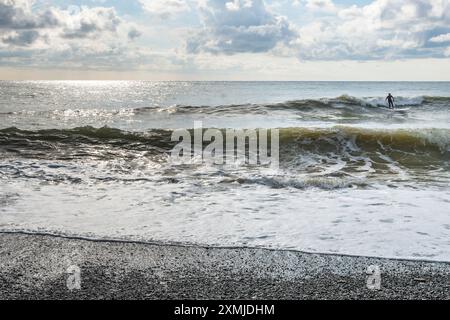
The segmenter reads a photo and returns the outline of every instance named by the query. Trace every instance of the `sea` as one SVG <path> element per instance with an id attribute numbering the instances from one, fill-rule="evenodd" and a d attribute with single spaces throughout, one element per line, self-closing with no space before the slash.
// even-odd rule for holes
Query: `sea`
<path id="1" fill-rule="evenodd" d="M 166 82 L 144 81 L 0 81 L 0 232 L 38 233 L 80 238 L 219 247 L 256 247 L 285 250 L 421 260 L 450 261 L 450 82 Z M 194 128 L 194 122 L 201 122 L 204 128 L 231 129 L 277 129 L 279 133 L 279 164 L 277 168 L 254 165 L 229 166 L 194 162 L 181 165 L 173 163 L 170 158 L 175 143 L 170 137 L 175 130 Z M 389 92 L 395 97 L 396 109 L 388 110 L 385 99 Z"/>

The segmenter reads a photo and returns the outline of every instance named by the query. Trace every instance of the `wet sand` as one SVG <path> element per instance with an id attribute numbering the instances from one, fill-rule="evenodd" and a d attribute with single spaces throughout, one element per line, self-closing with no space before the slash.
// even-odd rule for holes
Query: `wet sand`
<path id="1" fill-rule="evenodd" d="M 0 299 L 450 299 L 450 263 L 399 260 L 306 253 L 301 252 L 243 248 L 211 248 L 139 243 L 96 241 L 41 235 L 14 234 L 0 233 Z M 367 268 L 372 265 L 377 266 L 381 269 L 381 290 L 367 289 Z M 74 265 L 80 268 L 81 289 L 69 290 L 67 284 L 69 267 Z"/>

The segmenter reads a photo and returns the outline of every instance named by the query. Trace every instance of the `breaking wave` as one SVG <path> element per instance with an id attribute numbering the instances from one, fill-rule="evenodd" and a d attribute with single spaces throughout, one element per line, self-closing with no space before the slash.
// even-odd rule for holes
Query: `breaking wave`
<path id="1" fill-rule="evenodd" d="M 226 113 L 246 113 L 250 112 L 255 113 L 267 113 L 273 110 L 288 110 L 311 111 L 325 109 L 349 109 L 356 112 L 361 111 L 365 112 L 370 111 L 378 112 L 378 108 L 386 108 L 386 102 L 384 97 L 368 97 L 360 98 L 347 95 L 342 95 L 335 98 L 305 99 L 288 101 L 280 103 L 270 104 L 245 104 L 214 106 L 197 106 L 175 105 L 157 109 L 158 112 L 166 112 L 170 114 L 181 113 L 203 113 L 207 114 Z M 396 106 L 420 108 L 421 107 L 450 107 L 450 97 L 416 96 L 418 97 L 396 97 Z M 142 108 L 136 109 L 136 113 L 153 112 L 155 108 Z"/>
<path id="2" fill-rule="evenodd" d="M 375 177 L 379 179 L 395 176 L 413 181 L 415 175 L 421 179 L 437 179 L 450 169 L 450 129 L 380 130 L 338 126 L 329 129 L 317 128 L 279 128 L 280 156 L 280 168 L 273 174 L 261 173 L 264 168 L 243 166 L 236 170 L 216 167 L 209 171 L 197 163 L 181 166 L 173 165 L 169 160 L 171 150 L 179 142 L 171 140 L 172 130 L 151 130 L 144 132 L 130 132 L 108 127 L 97 128 L 89 127 L 27 131 L 12 127 L 0 131 L 0 177 L 35 179 L 49 183 L 106 183 L 118 181 L 122 183 L 137 183 L 151 181 L 158 183 L 178 183 L 177 175 L 197 177 L 204 184 L 230 184 L 262 185 L 274 188 L 316 188 L 328 190 L 346 188 L 363 188 L 369 184 L 368 179 Z M 221 129 L 224 137 L 226 129 Z"/>
<path id="3" fill-rule="evenodd" d="M 108 119 L 114 117 L 130 117 L 156 113 L 181 114 L 199 113 L 204 114 L 251 113 L 269 113 L 274 110 L 288 110 L 309 111 L 329 109 L 332 110 L 338 110 L 342 109 L 354 111 L 355 113 L 362 112 L 379 112 L 379 108 L 386 108 L 386 102 L 384 97 L 366 97 L 360 98 L 347 95 L 342 95 L 335 98 L 303 99 L 288 101 L 280 103 L 264 104 L 245 104 L 223 105 L 174 105 L 162 107 L 153 107 L 125 108 L 112 110 L 108 109 L 73 109 L 32 111 L 28 110 L 0 113 L 0 115 L 7 116 L 44 116 L 55 119 L 86 118 Z M 418 96 L 416 97 L 396 97 L 396 105 L 399 107 L 409 107 L 414 108 L 433 107 L 444 108 L 450 106 L 450 97 L 430 96 Z"/>
<path id="4" fill-rule="evenodd" d="M 342 145 L 351 146 L 355 152 L 400 150 L 405 152 L 434 151 L 443 155 L 448 155 L 450 148 L 450 129 L 370 129 L 354 127 L 337 126 L 332 128 L 285 128 L 279 129 L 280 135 L 280 147 L 311 146 L 317 149 Z M 155 150 L 162 152 L 171 150 L 178 142 L 171 140 L 172 130 L 154 129 L 144 132 L 130 132 L 108 127 L 96 128 L 88 126 L 71 129 L 56 129 L 29 131 L 13 127 L 0 130 L 0 150 L 31 149 L 40 147 L 45 149 L 64 150 L 64 147 L 99 146 L 109 147 L 111 151 L 115 147 L 123 149 L 144 151 L 149 150 Z M 225 134 L 225 129 L 221 129 Z"/>

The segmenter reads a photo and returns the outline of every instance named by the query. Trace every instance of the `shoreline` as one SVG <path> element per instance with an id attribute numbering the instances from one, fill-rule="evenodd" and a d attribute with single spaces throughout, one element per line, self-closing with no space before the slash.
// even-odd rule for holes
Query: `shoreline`
<path id="1" fill-rule="evenodd" d="M 92 238 L 88 236 L 83 236 L 69 235 L 46 232 L 11 231 L 0 231 L 0 235 L 16 235 L 44 237 L 56 238 L 70 240 L 81 241 L 85 241 L 97 243 L 113 243 L 132 244 L 153 246 L 170 247 L 193 248 L 198 248 L 220 250 L 259 250 L 281 252 L 290 252 L 296 254 L 330 256 L 356 258 L 363 258 L 387 260 L 403 262 L 419 262 L 445 264 L 450 265 L 450 261 L 442 260 L 437 260 L 421 258 L 393 257 L 375 256 L 330 252 L 316 252 L 297 249 L 291 249 L 251 246 L 227 246 L 209 245 L 192 243 L 172 242 L 166 242 L 155 240 L 139 240 L 115 238 Z"/>
<path id="2" fill-rule="evenodd" d="M 50 235 L 18 233 L 0 233 L 0 299 L 150 299 L 229 299 L 233 300 L 272 299 L 290 300 L 305 299 L 450 299 L 450 263 L 365 257 L 331 254 L 308 253 L 297 251 L 251 248 L 225 248 L 117 241 L 80 239 Z M 368 266 L 378 266 L 381 271 L 381 290 L 367 289 Z M 72 265 L 80 268 L 81 290 L 68 290 L 67 281 L 71 275 L 66 270 Z"/>

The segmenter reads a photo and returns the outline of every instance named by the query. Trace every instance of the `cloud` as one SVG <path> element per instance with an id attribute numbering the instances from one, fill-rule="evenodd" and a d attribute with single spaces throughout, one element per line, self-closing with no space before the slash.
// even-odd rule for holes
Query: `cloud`
<path id="1" fill-rule="evenodd" d="M 336 8 L 334 4 L 331 0 L 306 0 L 306 8 L 311 9 L 309 10 L 326 11 L 333 12 L 337 9 Z"/>
<path id="2" fill-rule="evenodd" d="M 139 0 L 139 1 L 144 9 L 145 10 L 150 13 L 158 16 L 162 18 L 162 19 L 166 19 L 174 15 L 191 10 L 186 0 Z"/>
<path id="3" fill-rule="evenodd" d="M 207 52 L 217 54 L 232 54 L 249 52 L 253 53 L 266 52 L 272 49 L 280 42 L 287 42 L 295 37 L 290 25 L 286 19 L 269 11 L 262 0 L 236 0 L 232 1 L 210 0 L 202 2 L 199 8 L 204 25 L 204 29 L 197 33 L 187 41 L 187 51 L 190 53 Z"/>
<path id="4" fill-rule="evenodd" d="M 34 30 L 29 30 L 31 31 L 24 31 L 16 32 L 2 39 L 4 43 L 8 44 L 12 44 L 18 46 L 28 46 L 34 43 L 39 37 L 39 32 L 38 32 Z"/>
<path id="5" fill-rule="evenodd" d="M 106 32 L 115 33 L 122 21 L 117 15 L 113 8 L 98 7 L 89 9 L 83 8 L 77 15 L 71 15 L 64 29 L 62 36 L 66 38 L 85 38 L 97 34 Z"/>
<path id="6" fill-rule="evenodd" d="M 33 6 L 34 1 L 28 0 L 0 0 L 0 55 L 2 59 L 1 64 L 52 66 L 65 65 L 73 63 L 103 67 L 110 66 L 115 68 L 119 64 L 123 64 L 131 56 L 128 48 L 130 40 L 136 39 L 141 34 L 136 25 L 120 18 L 114 8 L 78 6 L 76 11 L 69 8 L 64 10 L 57 7 L 47 6 Z"/>
<path id="7" fill-rule="evenodd" d="M 226 9 L 230 11 L 237 11 L 241 9 L 242 8 L 251 8 L 253 4 L 253 1 L 251 0 L 242 0 L 244 1 L 238 0 L 234 0 L 232 1 L 226 2 L 225 5 Z"/>
<path id="8" fill-rule="evenodd" d="M 141 36 L 142 34 L 142 32 L 134 27 L 132 27 L 128 33 L 128 38 L 132 40 L 133 40 Z"/>
<path id="9" fill-rule="evenodd" d="M 36 14 L 31 14 L 31 7 L 32 1 L 26 0 L 0 0 L 0 29 L 23 29 L 38 28 L 51 27 L 59 24 L 60 22 L 51 10 L 47 10 Z"/>
<path id="10" fill-rule="evenodd" d="M 301 34 L 293 46 L 297 49 L 299 58 L 306 60 L 344 60 L 348 59 L 365 60 L 392 59 L 401 59 L 423 57 L 445 57 L 444 47 L 437 44 L 444 38 L 437 37 L 446 30 L 450 32 L 450 2 L 446 0 L 376 0 L 365 6 L 352 6 L 338 9 L 334 15 L 326 19 L 322 19 L 299 28 L 297 33 Z"/>
<path id="11" fill-rule="evenodd" d="M 114 2 L 101 0 L 82 0 L 87 6 L 55 6 L 56 1 L 45 0 L 46 5 L 37 5 L 45 1 L 19 0 L 0 0 L 0 65 L 123 70 L 157 69 L 170 71 L 200 67 L 202 71 L 221 69 L 237 70 L 245 68 L 251 58 L 259 57 L 260 64 L 254 67 L 270 71 L 267 61 L 292 61 L 297 59 L 301 62 L 322 63 L 326 61 L 376 61 L 411 60 L 419 58 L 450 58 L 450 0 L 374 0 L 366 5 L 343 5 L 344 1 L 316 0 L 266 1 L 260 0 L 134 0 L 135 7 L 145 9 L 147 21 L 137 24 L 130 21 L 136 15 L 136 22 L 143 17 L 138 12 L 124 11 L 123 7 L 107 7 Z M 167 22 L 160 19 L 150 19 L 149 14 L 165 19 L 178 15 L 178 19 L 169 28 Z M 276 12 L 284 12 L 288 17 L 282 16 Z M 136 41 L 144 32 L 146 37 Z"/>
<path id="12" fill-rule="evenodd" d="M 437 36 L 432 37 L 430 40 L 430 42 L 435 42 L 439 43 L 444 42 L 450 42 L 450 33 L 445 33 L 447 34 L 441 34 Z"/>

